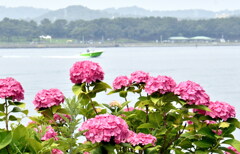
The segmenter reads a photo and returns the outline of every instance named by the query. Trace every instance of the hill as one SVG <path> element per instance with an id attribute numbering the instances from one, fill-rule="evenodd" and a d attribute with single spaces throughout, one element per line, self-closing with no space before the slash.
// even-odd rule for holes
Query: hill
<path id="1" fill-rule="evenodd" d="M 216 12 L 205 10 L 196 9 L 190 10 L 185 10 L 163 11 L 152 11 L 137 7 L 136 6 L 120 8 L 110 8 L 102 10 L 93 10 L 86 7 L 80 6 L 71 6 L 64 8 L 56 10 L 40 9 L 28 7 L 8 8 L 0 6 L 0 19 L 3 19 L 5 17 L 16 19 L 34 20 L 38 22 L 46 18 L 50 19 L 52 21 L 59 19 L 64 19 L 69 21 L 80 20 L 92 20 L 102 18 L 107 18 L 128 17 L 132 17 L 136 18 L 145 17 L 174 17 L 180 19 L 202 19 L 219 18 L 223 18 L 235 16 L 240 16 L 240 10 L 236 10 L 232 11 L 226 10 Z"/>
<path id="2" fill-rule="evenodd" d="M 8 18 L 15 19 L 20 19 L 29 20 L 33 19 L 50 11 L 51 10 L 46 9 L 42 9 L 29 7 L 21 7 L 11 8 L 0 6 L 0 20 L 1 20 L 6 17 Z"/>
<path id="3" fill-rule="evenodd" d="M 47 18 L 53 21 L 53 20 L 60 19 L 64 19 L 70 21 L 82 19 L 83 20 L 92 20 L 102 18 L 110 18 L 112 17 L 111 14 L 108 13 L 104 11 L 96 10 L 92 10 L 86 7 L 80 6 L 69 6 L 69 7 L 61 9 L 55 11 L 51 11 L 44 14 L 36 18 L 35 19 L 35 20 L 40 21 L 45 18 Z"/>

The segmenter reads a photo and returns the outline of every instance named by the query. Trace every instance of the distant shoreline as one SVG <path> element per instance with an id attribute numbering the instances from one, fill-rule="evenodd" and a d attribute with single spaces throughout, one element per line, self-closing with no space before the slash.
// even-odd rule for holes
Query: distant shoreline
<path id="1" fill-rule="evenodd" d="M 117 43 L 91 44 L 34 44 L 20 43 L 16 43 L 0 44 L 0 49 L 23 48 L 90 48 L 94 47 L 95 48 L 100 48 L 119 47 L 189 47 L 208 46 L 240 46 L 240 42 L 234 42 L 220 43 L 216 42 L 208 43 L 197 43 L 199 42 L 193 43 L 150 43 L 146 42 L 148 43 Z"/>

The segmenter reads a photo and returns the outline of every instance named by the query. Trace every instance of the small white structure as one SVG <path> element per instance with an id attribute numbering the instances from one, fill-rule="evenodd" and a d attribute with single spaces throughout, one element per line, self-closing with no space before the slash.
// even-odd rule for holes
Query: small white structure
<path id="1" fill-rule="evenodd" d="M 189 38 L 181 36 L 172 36 L 174 37 L 169 37 L 168 41 L 169 39 L 172 43 L 177 42 L 186 42 L 190 39 Z"/>
<path id="2" fill-rule="evenodd" d="M 73 43 L 73 40 L 66 40 L 66 43 Z"/>
<path id="3" fill-rule="evenodd" d="M 45 37 L 45 35 L 41 35 L 40 37 L 39 35 L 40 40 L 49 40 L 51 42 L 52 37 L 50 35 L 46 35 Z"/>

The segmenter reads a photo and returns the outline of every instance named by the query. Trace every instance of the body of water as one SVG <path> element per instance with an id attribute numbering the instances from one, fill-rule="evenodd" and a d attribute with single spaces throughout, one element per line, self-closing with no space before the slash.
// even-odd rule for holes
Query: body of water
<path id="1" fill-rule="evenodd" d="M 204 88 L 211 98 L 212 101 L 220 101 L 227 102 L 236 108 L 238 119 L 240 115 L 240 46 L 210 46 L 208 47 L 143 47 L 139 48 L 135 47 L 131 48 L 104 48 L 105 51 L 102 56 L 97 58 L 87 59 L 99 63 L 102 67 L 105 73 L 105 77 L 104 81 L 112 85 L 112 81 L 119 75 L 129 75 L 133 72 L 139 70 L 149 72 L 151 76 L 164 75 L 171 76 L 177 83 L 189 80 L 199 83 Z M 68 97 L 73 96 L 71 89 L 72 84 L 69 78 L 69 70 L 75 62 L 85 60 L 79 56 L 80 52 L 87 49 L 75 48 L 47 48 L 45 49 L 0 49 L 0 78 L 12 77 L 20 82 L 25 90 L 25 102 L 27 103 L 27 107 L 30 111 L 30 115 L 36 114 L 32 102 L 36 93 L 43 89 L 58 88 Z M 123 101 L 121 98 L 115 95 L 107 96 L 105 94 L 101 94 L 101 96 L 96 98 L 100 103 L 108 103 L 114 100 Z M 236 136 L 239 140 L 240 136 L 240 131 L 237 131 Z"/>

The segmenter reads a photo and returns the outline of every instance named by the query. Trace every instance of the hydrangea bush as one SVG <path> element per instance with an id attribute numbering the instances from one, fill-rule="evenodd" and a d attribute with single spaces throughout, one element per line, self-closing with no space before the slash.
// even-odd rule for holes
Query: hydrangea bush
<path id="1" fill-rule="evenodd" d="M 229 104 L 219 101 L 212 101 L 204 89 L 198 84 L 192 81 L 187 81 L 176 83 L 173 78 L 166 76 L 159 75 L 154 77 L 143 71 L 137 71 L 130 74 L 130 76 L 118 76 L 113 82 L 113 87 L 103 81 L 104 77 L 104 72 L 100 65 L 94 62 L 88 61 L 81 61 L 75 63 L 70 70 L 70 79 L 73 84 L 72 90 L 74 95 L 72 98 L 65 98 L 63 93 L 58 89 L 40 90 L 36 95 L 33 101 L 38 116 L 28 116 L 28 110 L 25 109 L 25 103 L 20 102 L 24 97 L 24 91 L 20 83 L 12 78 L 0 79 L 0 122 L 5 124 L 0 129 L 0 153 L 19 154 L 23 153 L 40 154 L 111 154 L 117 153 L 136 154 L 153 154 L 157 153 L 162 154 L 174 153 L 179 154 L 191 153 L 200 154 L 217 153 L 236 154 L 240 153 L 240 142 L 234 138 L 233 132 L 240 127 L 240 123 L 236 117 L 235 108 Z M 108 95 L 116 95 L 116 99 L 111 102 L 105 102 L 101 104 L 96 101 L 97 95 L 104 92 Z M 128 100 L 128 93 L 135 94 L 137 102 Z M 25 126 L 21 124 L 21 120 L 26 117 L 29 118 L 29 123 Z"/>

